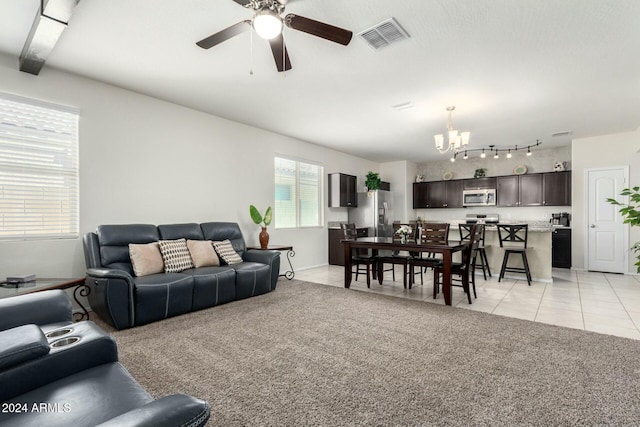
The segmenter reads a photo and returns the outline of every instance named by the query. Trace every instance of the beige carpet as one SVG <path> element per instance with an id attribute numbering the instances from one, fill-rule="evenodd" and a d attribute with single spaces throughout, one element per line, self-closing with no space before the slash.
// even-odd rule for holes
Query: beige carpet
<path id="1" fill-rule="evenodd" d="M 280 281 L 275 292 L 139 327 L 113 333 L 120 349 L 120 359 L 135 377 L 154 397 L 180 391 L 207 400 L 212 406 L 210 425 L 228 426 L 243 425 L 323 425 L 640 425 L 640 341 L 632 340 L 431 304 L 297 281 Z"/>

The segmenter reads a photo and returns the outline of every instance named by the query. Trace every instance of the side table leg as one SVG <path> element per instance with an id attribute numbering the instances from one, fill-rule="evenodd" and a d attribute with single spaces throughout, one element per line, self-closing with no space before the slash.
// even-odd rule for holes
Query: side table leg
<path id="1" fill-rule="evenodd" d="M 286 279 L 291 280 L 295 277 L 295 272 L 292 265 L 290 257 L 295 257 L 295 252 L 293 249 L 289 249 L 287 253 L 287 260 L 289 264 L 290 268 L 290 270 L 285 272 L 285 273 L 280 275 L 280 276 L 284 276 Z"/>
<path id="2" fill-rule="evenodd" d="M 90 294 L 91 290 L 89 286 L 84 283 L 79 285 L 74 289 L 73 294 L 74 299 L 76 303 L 80 306 L 84 313 L 73 313 L 74 321 L 89 320 L 90 317 L 87 308 L 79 300 L 79 296 L 86 297 Z"/>

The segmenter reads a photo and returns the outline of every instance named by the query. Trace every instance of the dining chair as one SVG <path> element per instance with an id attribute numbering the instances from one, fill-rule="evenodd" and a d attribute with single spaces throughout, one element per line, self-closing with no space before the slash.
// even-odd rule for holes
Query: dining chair
<path id="1" fill-rule="evenodd" d="M 377 257 L 366 254 L 359 253 L 353 254 L 352 252 L 351 263 L 356 266 L 355 275 L 356 282 L 361 273 L 366 275 L 366 279 L 367 287 L 370 288 L 371 277 L 372 273 L 375 280 L 376 275 Z M 357 232 L 355 224 L 351 223 L 348 224 L 342 223 L 341 228 L 343 232 L 343 238 L 346 240 L 357 240 Z M 351 273 L 353 276 L 353 269 Z"/>
<path id="2" fill-rule="evenodd" d="M 452 286 L 461 286 L 467 295 L 469 304 L 472 304 L 470 289 L 470 283 L 473 290 L 474 298 L 477 298 L 475 279 L 475 273 L 476 259 L 479 252 L 480 237 L 481 237 L 480 229 L 485 227 L 481 224 L 473 224 L 470 228 L 468 246 L 462 252 L 462 258 L 460 263 L 454 262 L 451 267 L 452 282 Z M 444 272 L 444 266 L 441 261 L 433 268 L 434 272 L 434 282 L 433 297 L 435 299 L 439 291 L 440 277 Z M 461 284 L 459 285 L 454 283 L 454 280 Z"/>
<path id="3" fill-rule="evenodd" d="M 526 254 L 528 233 L 528 224 L 498 224 L 497 228 L 500 247 L 505 249 L 502 265 L 498 281 L 500 282 L 503 277 L 505 272 L 511 272 L 524 273 L 526 277 L 529 287 L 531 284 L 531 277 L 530 270 Z M 515 266 L 509 266 L 508 262 L 510 254 L 516 254 L 521 256 L 523 267 Z"/>
<path id="4" fill-rule="evenodd" d="M 421 284 L 424 284 L 423 274 L 428 267 L 432 268 L 440 262 L 441 258 L 436 257 L 435 253 L 430 252 L 422 253 L 415 254 L 408 260 L 409 270 L 409 289 L 411 289 L 415 279 L 415 274 L 420 274 Z M 421 233 L 419 240 L 419 244 L 439 244 L 446 245 L 448 241 L 450 227 L 450 223 L 423 223 Z M 419 267 L 417 272 L 415 266 Z"/>
<path id="5" fill-rule="evenodd" d="M 487 280 L 487 272 L 490 278 L 492 277 L 490 268 L 486 252 L 485 237 L 486 228 L 485 224 L 476 224 L 479 226 L 477 232 L 479 236 L 478 250 L 479 262 L 478 266 L 482 268 L 483 275 L 485 280 Z M 459 224 L 460 243 L 470 240 L 470 234 L 473 224 Z"/>
<path id="6" fill-rule="evenodd" d="M 380 256 L 378 259 L 378 274 L 382 276 L 384 269 L 384 264 L 391 264 L 393 273 L 392 277 L 395 282 L 395 265 L 401 265 L 403 268 L 403 284 L 404 288 L 407 288 L 407 274 L 408 262 L 412 257 L 412 255 L 403 251 L 394 251 L 391 255 L 385 256 Z M 393 234 L 392 239 L 394 243 L 398 243 L 402 240 L 401 236 L 397 233 L 401 226 L 406 225 L 411 227 L 411 232 L 406 236 L 406 241 L 415 243 L 416 239 L 416 226 L 404 223 L 394 222 L 393 225 Z"/>

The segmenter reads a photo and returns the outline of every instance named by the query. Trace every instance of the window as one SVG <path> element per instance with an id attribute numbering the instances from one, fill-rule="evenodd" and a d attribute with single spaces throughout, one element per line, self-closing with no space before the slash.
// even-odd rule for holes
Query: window
<path id="1" fill-rule="evenodd" d="M 288 228 L 320 226 L 322 221 L 322 187 L 323 167 L 317 164 L 276 157 L 275 162 L 275 200 L 274 219 L 276 228 Z"/>
<path id="2" fill-rule="evenodd" d="M 78 232 L 78 112 L 71 109 L 7 95 L 0 94 L 0 240 L 25 240 L 49 238 L 77 238 Z"/>

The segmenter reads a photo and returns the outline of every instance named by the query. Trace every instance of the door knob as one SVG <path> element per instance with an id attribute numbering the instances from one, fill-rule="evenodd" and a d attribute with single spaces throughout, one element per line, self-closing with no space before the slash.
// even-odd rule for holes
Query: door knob
<path id="1" fill-rule="evenodd" d="M 591 224 L 590 228 L 596 228 L 596 225 L 595 224 Z"/>

